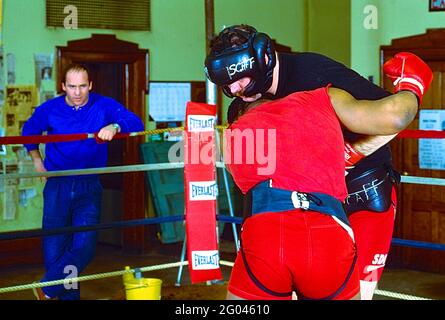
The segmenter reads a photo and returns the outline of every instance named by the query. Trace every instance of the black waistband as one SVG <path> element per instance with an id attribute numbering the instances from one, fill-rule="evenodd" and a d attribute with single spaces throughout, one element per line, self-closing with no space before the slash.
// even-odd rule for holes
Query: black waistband
<path id="1" fill-rule="evenodd" d="M 358 211 L 386 212 L 392 203 L 391 194 L 394 186 L 400 183 L 400 175 L 390 167 L 382 166 L 364 172 L 353 179 L 347 180 L 348 196 L 345 201 L 344 208 L 348 215 Z"/>
<path id="2" fill-rule="evenodd" d="M 365 181 L 378 178 L 382 179 L 388 177 L 392 183 L 399 184 L 401 179 L 399 173 L 390 166 L 384 165 L 385 166 L 380 166 L 367 170 L 352 178 L 350 178 L 349 174 L 346 178 L 347 188 L 352 190 L 363 183 Z"/>

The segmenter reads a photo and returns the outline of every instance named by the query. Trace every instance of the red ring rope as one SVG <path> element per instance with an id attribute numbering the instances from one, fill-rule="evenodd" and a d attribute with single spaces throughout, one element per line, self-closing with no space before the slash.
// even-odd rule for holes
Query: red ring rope
<path id="1" fill-rule="evenodd" d="M 0 137 L 0 145 L 21 144 L 36 144 L 40 143 L 63 142 L 73 141 L 94 138 L 99 142 L 103 142 L 101 139 L 97 138 L 97 133 L 78 133 L 74 134 L 65 134 L 43 135 L 17 136 L 12 136 Z M 399 138 L 414 138 L 441 139 L 445 138 L 445 131 L 427 130 L 411 130 L 407 129 L 400 132 L 397 136 Z M 143 132 L 131 132 L 129 133 L 120 133 L 115 135 L 112 139 L 120 139 L 143 134 Z"/>
<path id="2" fill-rule="evenodd" d="M 83 140 L 91 138 L 95 138 L 99 143 L 106 142 L 97 137 L 97 133 L 77 133 L 75 134 L 65 134 L 43 135 L 15 136 L 0 137 L 0 145 L 21 144 L 37 144 L 42 143 L 65 142 Z M 120 139 L 125 138 L 131 135 L 131 134 L 136 135 L 135 133 L 119 133 L 114 136 L 113 139 Z"/>
<path id="3" fill-rule="evenodd" d="M 445 131 L 429 130 L 408 130 L 408 129 L 400 132 L 397 136 L 399 138 L 421 138 L 436 139 L 440 139 L 445 138 Z"/>

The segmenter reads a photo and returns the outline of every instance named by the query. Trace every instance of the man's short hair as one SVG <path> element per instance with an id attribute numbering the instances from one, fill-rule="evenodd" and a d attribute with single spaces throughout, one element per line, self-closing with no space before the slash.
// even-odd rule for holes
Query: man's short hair
<path id="1" fill-rule="evenodd" d="M 66 80 L 66 76 L 68 73 L 69 72 L 86 72 L 88 79 L 89 83 L 91 81 L 90 74 L 90 73 L 87 67 L 83 65 L 79 64 L 69 64 L 65 69 L 63 74 L 62 83 L 64 83 L 65 85 Z"/>

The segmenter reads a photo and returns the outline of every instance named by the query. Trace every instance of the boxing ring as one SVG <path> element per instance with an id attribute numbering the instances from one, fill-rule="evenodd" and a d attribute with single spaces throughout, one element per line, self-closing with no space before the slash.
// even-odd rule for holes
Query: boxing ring
<path id="1" fill-rule="evenodd" d="M 94 225 L 61 228 L 49 230 L 26 230 L 0 233 L 0 240 L 11 240 L 45 236 L 66 233 L 129 227 L 143 225 L 158 224 L 185 220 L 183 214 L 173 216 L 149 218 L 134 220 L 117 221 L 110 223 L 102 223 Z M 189 265 L 185 257 L 185 239 L 183 245 L 180 261 L 156 265 L 81 276 L 45 282 L 32 283 L 0 288 L 0 294 L 5 293 L 62 284 L 122 276 L 129 273 L 144 272 L 173 268 L 179 268 L 176 285 L 179 286 L 183 267 Z M 45 177 L 54 177 L 78 175 L 118 173 L 176 169 L 185 167 L 183 162 L 170 163 L 142 164 L 73 170 L 53 171 L 49 172 L 15 173 L 4 173 L 0 175 L 0 180 Z M 70 134 L 66 135 L 26 136 L 0 137 L 0 145 L 16 145 L 26 143 L 41 143 L 71 141 L 96 138 L 96 134 Z M 231 223 L 236 250 L 238 248 L 238 240 L 236 225 L 242 224 L 242 218 L 236 217 L 233 211 L 232 199 L 229 192 L 227 192 L 230 215 L 216 215 L 216 220 L 222 223 Z M 434 243 L 403 239 L 393 238 L 391 245 L 402 246 L 425 249 L 445 251 L 445 244 Z M 402 138 L 417 138 L 440 139 L 445 138 L 445 132 L 428 130 L 404 130 L 397 137 Z M 401 176 L 401 183 L 445 186 L 445 179 L 410 176 Z M 174 131 L 183 131 L 183 127 L 151 130 L 121 134 L 117 134 L 113 139 L 122 139 L 136 136 L 157 134 Z M 429 298 L 376 289 L 375 294 L 381 296 L 404 300 L 433 300 Z M 219 260 L 220 265 L 232 267 L 234 262 Z M 216 161 L 216 168 L 225 168 L 224 161 Z M 226 169 L 223 171 L 224 186 L 228 188 Z M 216 131 L 223 130 L 225 126 L 215 126 Z M 215 133 L 216 141 L 219 148 L 219 134 Z M 212 284 L 208 280 L 207 284 Z"/>

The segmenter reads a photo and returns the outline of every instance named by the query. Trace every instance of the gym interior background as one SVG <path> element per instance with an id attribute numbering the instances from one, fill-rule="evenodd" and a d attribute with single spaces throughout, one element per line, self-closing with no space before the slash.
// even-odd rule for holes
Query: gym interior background
<path id="1" fill-rule="evenodd" d="M 71 7 L 64 13 L 70 1 L 58 0 L 1 0 L 0 22 L 0 134 L 17 135 L 26 112 L 15 107 L 22 106 L 30 111 L 44 100 L 60 93 L 60 72 L 64 65 L 74 61 L 86 63 L 92 71 L 93 91 L 114 97 L 143 117 L 147 130 L 180 125 L 180 121 L 156 121 L 150 110 L 150 88 L 155 89 L 157 84 L 186 86 L 191 100 L 205 102 L 205 79 L 203 64 L 206 52 L 206 0 L 127 0 L 143 8 L 142 12 L 128 12 L 128 18 L 116 19 L 116 11 L 108 10 L 107 1 L 92 1 L 93 8 L 82 8 L 88 1 L 80 2 L 76 17 Z M 424 100 L 422 109 L 442 109 L 445 102 L 442 75 L 445 69 L 445 11 L 430 11 L 428 0 L 274 0 L 214 0 L 213 21 L 215 33 L 231 24 L 247 23 L 269 34 L 280 49 L 294 52 L 313 51 L 330 56 L 378 84 L 390 87 L 381 81 L 380 69 L 385 58 L 395 51 L 424 49 L 424 54 L 430 54 L 436 82 Z M 103 176 L 104 190 L 102 222 L 181 214 L 181 189 L 164 195 L 169 186 L 180 183 L 181 171 L 172 174 L 162 173 L 155 174 L 135 173 L 107 174 Z M 178 261 L 184 235 L 182 222 L 164 224 L 100 230 L 98 255 L 90 271 L 101 272 L 109 269 L 94 269 L 107 254 L 120 263 L 114 267 L 139 264 L 151 265 L 164 260 L 155 255 L 171 254 Z M 400 192 L 401 204 L 397 218 L 395 236 L 399 238 L 445 244 L 445 201 L 443 187 L 427 185 L 404 185 Z M 0 191 L 0 233 L 37 229 L 41 226 L 43 182 L 36 178 L 2 184 Z M 41 238 L 0 241 L 0 286 L 36 281 L 42 268 Z M 417 279 L 421 273 L 427 272 L 432 296 L 439 298 L 445 296 L 438 288 L 445 274 L 445 253 L 432 250 L 394 246 L 387 262 L 390 268 L 404 270 Z M 169 142 L 163 135 L 136 138 L 131 141 L 117 141 L 110 144 L 110 165 L 163 162 Z M 405 174 L 425 177 L 444 178 L 443 170 L 419 169 L 418 141 L 406 140 L 393 142 L 395 167 Z M 29 161 L 19 145 L 0 148 L 2 173 L 26 172 L 30 170 Z M 234 258 L 233 229 L 221 223 L 219 233 L 228 258 Z M 219 124 L 225 124 L 229 100 L 219 94 Z M 237 216 L 241 216 L 238 190 L 228 181 Z M 393 270 L 388 270 L 388 287 L 392 278 L 406 285 L 407 293 L 415 294 L 408 281 L 401 281 Z M 14 270 L 31 270 L 25 278 L 13 278 Z M 174 275 L 157 274 L 166 279 L 166 283 L 174 282 L 177 270 L 173 270 Z M 92 19 L 86 13 L 98 9 L 102 19 Z M 120 298 L 119 292 L 96 297 Z M 409 128 L 420 129 L 417 118 Z M 223 198 L 219 209 L 228 210 Z M 104 21 L 93 26 L 91 20 Z M 10 295 L 10 299 L 21 298 L 16 295 Z"/>

